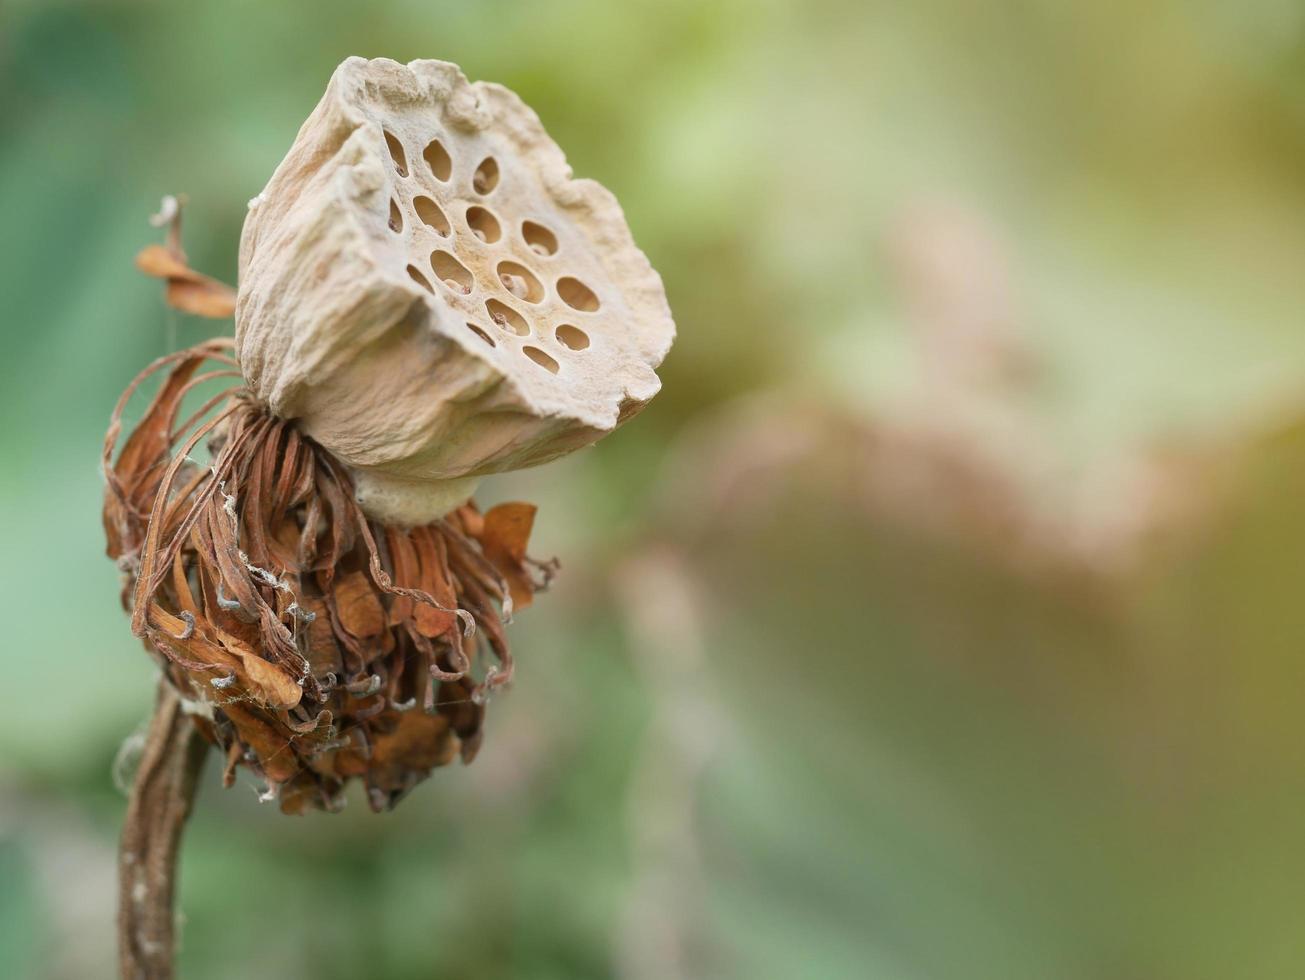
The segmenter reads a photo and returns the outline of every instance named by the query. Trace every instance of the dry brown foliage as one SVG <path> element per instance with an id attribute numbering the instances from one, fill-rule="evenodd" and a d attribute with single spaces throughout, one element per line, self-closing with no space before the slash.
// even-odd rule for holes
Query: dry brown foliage
<path id="1" fill-rule="evenodd" d="M 240 379 L 230 340 L 219 339 L 161 358 L 130 383 L 114 412 L 103 450 L 107 552 L 127 573 L 122 597 L 134 626 L 185 700 L 202 735 L 225 752 L 227 785 L 242 764 L 262 776 L 284 812 L 338 808 L 348 779 L 362 779 L 374 810 L 388 809 L 435 767 L 473 758 L 480 744 L 486 699 L 514 672 L 502 622 L 546 584 L 557 564 L 534 562 L 524 554 L 535 511 L 529 504 L 505 504 L 481 514 L 471 501 L 425 527 L 397 528 L 369 521 L 358 506 L 346 468 L 286 421 L 270 416 L 239 382 L 208 398 L 188 417 L 181 417 L 185 397 L 219 379 Z M 164 381 L 115 459 L 127 400 L 143 381 L 161 371 Z"/>

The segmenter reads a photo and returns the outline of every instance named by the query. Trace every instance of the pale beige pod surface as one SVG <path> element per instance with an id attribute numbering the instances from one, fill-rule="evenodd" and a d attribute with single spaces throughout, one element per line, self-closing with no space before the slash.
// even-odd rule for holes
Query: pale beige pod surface
<path id="1" fill-rule="evenodd" d="M 533 111 L 502 85 L 468 82 L 458 67 L 447 62 L 348 59 L 337 68 L 329 87 L 265 189 L 251 202 L 242 237 L 235 339 L 242 370 L 252 391 L 278 416 L 290 418 L 352 469 L 362 505 L 373 517 L 399 524 L 427 523 L 467 497 L 481 475 L 542 463 L 595 441 L 640 410 L 661 387 L 655 371 L 672 344 L 674 327 L 660 278 L 634 243 L 617 200 L 596 182 L 576 178 Z"/>

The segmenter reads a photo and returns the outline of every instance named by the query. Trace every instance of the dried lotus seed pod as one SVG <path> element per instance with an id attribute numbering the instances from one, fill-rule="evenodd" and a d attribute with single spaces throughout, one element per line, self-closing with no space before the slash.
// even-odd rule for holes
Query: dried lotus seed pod
<path id="1" fill-rule="evenodd" d="M 374 518 L 404 526 L 429 522 L 467 498 L 480 475 L 539 464 L 592 443 L 640 410 L 661 387 L 655 371 L 670 347 L 675 331 L 660 278 L 634 243 L 616 198 L 596 182 L 576 178 L 533 111 L 502 85 L 468 81 L 457 66 L 446 62 L 348 59 L 338 67 L 326 92 L 263 192 L 252 201 L 242 236 L 236 333 L 239 361 L 250 389 L 276 416 L 291 420 L 350 468 L 361 505 Z"/>

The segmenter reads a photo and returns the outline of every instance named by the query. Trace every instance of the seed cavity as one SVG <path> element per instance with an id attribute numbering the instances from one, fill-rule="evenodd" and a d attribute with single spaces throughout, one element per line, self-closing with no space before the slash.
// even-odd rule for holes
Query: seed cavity
<path id="1" fill-rule="evenodd" d="M 434 292 L 432 285 L 415 265 L 407 265 L 407 271 L 410 277 L 429 292 Z"/>
<path id="2" fill-rule="evenodd" d="M 499 167 L 496 160 L 492 157 L 486 157 L 478 166 L 473 177 L 472 186 L 476 193 L 484 195 L 493 191 L 499 182 Z"/>
<path id="3" fill-rule="evenodd" d="M 496 343 L 490 335 L 483 330 L 477 325 L 471 322 L 467 322 L 466 325 L 470 330 L 492 348 L 496 347 Z"/>
<path id="4" fill-rule="evenodd" d="M 452 170 L 452 162 L 449 154 L 439 139 L 432 139 L 423 152 L 423 157 L 427 163 L 433 176 L 441 182 L 447 182 L 450 178 Z"/>
<path id="5" fill-rule="evenodd" d="M 437 278 L 456 291 L 466 294 L 470 294 L 473 283 L 473 277 L 469 270 L 451 254 L 446 251 L 438 249 L 431 253 L 430 262 L 431 266 Z"/>
<path id="6" fill-rule="evenodd" d="M 498 264 L 497 271 L 501 283 L 507 291 L 518 298 L 534 304 L 541 302 L 544 297 L 544 288 L 538 278 L 525 266 L 513 261 L 503 261 Z"/>
<path id="7" fill-rule="evenodd" d="M 536 347 L 527 345 L 522 347 L 522 352 L 535 363 L 553 373 L 558 373 L 560 366 L 557 361 L 544 351 Z"/>
<path id="8" fill-rule="evenodd" d="M 544 257 L 556 254 L 559 246 L 556 237 L 551 230 L 536 222 L 527 220 L 522 223 L 521 230 L 522 238 L 530 249 L 537 255 Z"/>
<path id="9" fill-rule="evenodd" d="M 530 332 L 529 325 L 523 316 L 515 310 L 496 299 L 490 298 L 485 303 L 488 314 L 495 324 L 520 336 L 527 336 Z"/>
<path id="10" fill-rule="evenodd" d="M 448 237 L 451 233 L 451 225 L 443 211 L 433 199 L 424 195 L 413 198 L 413 205 L 420 219 L 427 225 L 443 237 Z"/>
<path id="11" fill-rule="evenodd" d="M 385 141 L 396 170 L 401 177 L 408 177 L 408 170 L 405 152 L 402 144 L 389 130 L 383 130 Z"/>
<path id="12" fill-rule="evenodd" d="M 400 233 L 403 228 L 403 216 L 396 199 L 391 198 L 389 206 L 389 216 L 388 225 L 391 230 L 396 233 Z"/>
<path id="13" fill-rule="evenodd" d="M 555 331 L 555 336 L 559 343 L 571 350 L 578 351 L 588 348 L 590 344 L 590 338 L 585 332 L 572 324 L 559 324 Z"/>
<path id="14" fill-rule="evenodd" d="M 496 243 L 501 237 L 501 228 L 499 222 L 491 212 L 481 206 L 471 206 L 466 213 L 466 219 L 468 226 L 476 237 L 484 243 Z"/>
<path id="15" fill-rule="evenodd" d="M 598 298 L 589 287 L 576 278 L 567 276 L 557 280 L 557 293 L 567 305 L 578 311 L 587 312 L 596 312 L 600 306 Z"/>

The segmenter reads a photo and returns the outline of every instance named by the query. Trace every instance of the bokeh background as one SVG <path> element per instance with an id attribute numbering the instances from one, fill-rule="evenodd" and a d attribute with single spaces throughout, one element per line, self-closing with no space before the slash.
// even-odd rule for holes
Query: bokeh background
<path id="1" fill-rule="evenodd" d="M 173 315 L 131 262 L 163 193 L 189 194 L 184 241 L 195 267 L 232 282 L 241 219 L 344 56 L 441 57 L 522 93 L 583 174 L 612 187 L 667 288 L 680 330 L 657 401 L 618 435 L 561 463 L 485 483 L 485 503 L 525 497 L 541 504 L 534 552 L 564 560 L 557 587 L 512 626 L 519 680 L 491 709 L 487 743 L 473 766 L 440 770 L 392 815 L 280 816 L 247 777 L 227 792 L 209 769 L 182 863 L 183 975 L 190 978 L 882 978 L 886 980 L 1216 980 L 1305 976 L 1305 397 L 1305 8 L 1292 0 L 981 4 L 939 0 L 647 0 L 188 2 L 6 0 L 0 8 L 0 551 L 0 940 L 6 977 L 110 977 L 115 837 L 125 802 L 111 778 L 116 751 L 149 713 L 152 671 L 118 606 L 118 573 L 102 553 L 98 451 L 113 399 L 143 363 L 230 326 Z"/>

